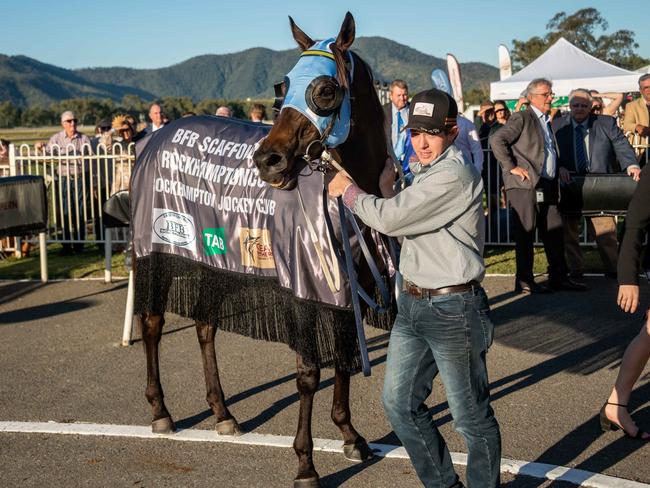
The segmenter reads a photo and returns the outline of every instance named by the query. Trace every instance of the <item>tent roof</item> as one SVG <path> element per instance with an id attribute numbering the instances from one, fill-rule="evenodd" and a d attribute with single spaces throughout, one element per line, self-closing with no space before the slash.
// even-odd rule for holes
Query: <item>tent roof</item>
<path id="1" fill-rule="evenodd" d="M 559 96 L 566 96 L 572 89 L 579 88 L 595 89 L 601 91 L 638 91 L 638 73 L 620 68 L 598 59 L 576 47 L 564 38 L 560 38 L 540 56 L 524 68 L 512 76 L 502 81 L 491 83 L 491 99 L 516 99 L 532 79 L 539 78 L 547 78 L 553 82 L 553 90 Z"/>

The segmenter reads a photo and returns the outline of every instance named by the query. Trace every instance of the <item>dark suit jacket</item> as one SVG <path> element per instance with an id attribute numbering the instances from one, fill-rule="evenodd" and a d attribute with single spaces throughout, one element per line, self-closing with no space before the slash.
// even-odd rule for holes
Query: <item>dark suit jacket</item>
<path id="1" fill-rule="evenodd" d="M 606 115 L 597 116 L 592 114 L 589 118 L 587 124 L 589 132 L 589 146 L 588 150 L 589 158 L 589 173 L 618 173 L 630 166 L 637 164 L 634 151 L 622 132 L 618 127 L 614 118 Z M 570 115 L 555 119 L 553 126 L 559 148 L 559 165 L 571 171 L 576 173 L 575 157 L 574 130 Z"/>
<path id="2" fill-rule="evenodd" d="M 388 148 L 389 154 L 392 158 L 396 160 L 396 157 L 392 145 L 392 102 L 388 102 L 382 106 L 384 113 L 384 128 L 386 136 L 388 143 Z M 407 103 L 406 107 L 408 108 L 409 104 Z"/>
<path id="3" fill-rule="evenodd" d="M 531 108 L 513 114 L 505 125 L 491 135 L 489 139 L 492 151 L 502 168 L 504 186 L 510 202 L 517 212 L 526 230 L 531 230 L 535 225 L 535 207 L 536 203 L 535 189 L 540 179 L 545 160 L 544 149 L 544 135 L 542 127 L 535 113 Z M 531 180 L 522 180 L 519 176 L 510 174 L 510 170 L 516 167 L 521 167 L 528 171 Z M 552 184 L 557 185 L 558 180 L 557 175 Z"/>

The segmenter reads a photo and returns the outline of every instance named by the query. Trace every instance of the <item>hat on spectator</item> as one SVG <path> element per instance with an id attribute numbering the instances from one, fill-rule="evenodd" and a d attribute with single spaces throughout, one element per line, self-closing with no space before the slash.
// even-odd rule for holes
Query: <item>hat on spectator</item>
<path id="1" fill-rule="evenodd" d="M 483 115 L 487 110 L 494 109 L 494 105 L 492 101 L 485 101 L 480 104 L 479 112 L 478 113 L 479 115 Z"/>
<path id="2" fill-rule="evenodd" d="M 97 122 L 97 127 L 102 128 L 100 129 L 105 129 L 107 130 L 111 128 L 111 121 L 109 118 L 105 118 L 100 120 Z"/>
<path id="3" fill-rule="evenodd" d="M 61 119 L 60 117 L 61 122 L 68 120 L 76 119 L 74 112 L 70 111 L 64 111 L 61 115 Z"/>
<path id="4" fill-rule="evenodd" d="M 450 95 L 443 91 L 436 89 L 430 89 L 416 94 L 412 99 L 410 105 L 408 123 L 405 128 L 425 132 L 435 135 L 445 131 L 447 129 L 455 126 L 458 113 L 457 105 L 454 99 Z"/>

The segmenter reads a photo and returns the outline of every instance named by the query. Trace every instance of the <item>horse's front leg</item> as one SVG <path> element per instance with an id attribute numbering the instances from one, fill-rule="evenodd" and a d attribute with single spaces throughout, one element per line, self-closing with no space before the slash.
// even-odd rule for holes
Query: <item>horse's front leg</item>
<path id="1" fill-rule="evenodd" d="M 294 481 L 294 488 L 320 488 L 319 476 L 315 469 L 313 462 L 313 439 L 311 429 L 313 402 L 314 395 L 318 387 L 320 379 L 320 368 L 305 362 L 301 355 L 297 354 L 297 388 L 300 400 L 298 429 L 294 441 L 294 449 L 298 457 L 299 463 L 298 473 Z"/>
<path id="2" fill-rule="evenodd" d="M 220 381 L 214 343 L 216 327 L 209 324 L 197 322 L 196 329 L 202 355 L 207 394 L 206 399 L 217 420 L 215 428 L 219 435 L 238 435 L 241 433 L 239 425 L 226 406 L 223 392 Z"/>
<path id="3" fill-rule="evenodd" d="M 356 431 L 351 422 L 351 415 L 349 403 L 350 377 L 350 372 L 335 369 L 335 379 L 331 417 L 334 423 L 338 426 L 341 431 L 344 443 L 344 454 L 347 459 L 354 462 L 363 462 L 373 457 L 373 454 L 364 438 Z"/>
<path id="4" fill-rule="evenodd" d="M 159 343 L 161 338 L 164 321 L 164 316 L 160 314 L 144 313 L 139 316 L 139 319 L 144 346 L 146 359 L 147 375 L 147 384 L 145 395 L 152 408 L 153 419 L 152 422 L 152 431 L 155 433 L 166 434 L 174 431 L 175 427 L 170 415 L 164 403 L 164 396 L 160 380 L 159 369 Z"/>

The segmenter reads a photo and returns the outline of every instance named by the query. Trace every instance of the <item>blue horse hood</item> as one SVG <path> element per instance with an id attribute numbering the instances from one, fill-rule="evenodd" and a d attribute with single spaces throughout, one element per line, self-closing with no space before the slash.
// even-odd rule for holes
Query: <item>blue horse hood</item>
<path id="1" fill-rule="evenodd" d="M 347 139 L 350 129 L 350 119 L 351 111 L 349 90 L 345 90 L 345 95 L 338 114 L 324 117 L 316 114 L 308 107 L 306 100 L 306 92 L 309 85 L 316 77 L 326 75 L 336 78 L 336 66 L 330 46 L 335 40 L 331 38 L 316 43 L 303 53 L 294 67 L 287 75 L 289 81 L 287 90 L 281 110 L 290 107 L 298 111 L 314 124 L 321 136 L 328 125 L 332 116 L 338 117 L 325 143 L 326 147 L 336 147 Z"/>

